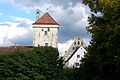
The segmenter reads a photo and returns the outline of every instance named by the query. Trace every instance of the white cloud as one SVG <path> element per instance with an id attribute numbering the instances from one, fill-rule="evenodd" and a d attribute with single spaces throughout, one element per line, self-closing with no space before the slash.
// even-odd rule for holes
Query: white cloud
<path id="1" fill-rule="evenodd" d="M 10 27 L 6 26 L 1 27 L 0 25 L 0 44 L 2 44 L 2 46 L 5 42 L 5 38 L 9 29 L 9 28 Z"/>
<path id="2" fill-rule="evenodd" d="M 16 21 L 27 22 L 25 23 L 31 24 L 34 22 L 26 18 L 23 18 L 14 16 L 10 18 L 14 19 Z"/>
<path id="3" fill-rule="evenodd" d="M 67 51 L 68 50 L 73 41 L 74 40 L 69 40 L 65 43 L 58 43 L 58 49 L 61 57 L 62 56 L 63 56 L 66 50 Z"/>
<path id="4" fill-rule="evenodd" d="M 58 23 L 61 25 L 59 30 L 61 31 L 59 31 L 60 37 L 60 42 L 64 42 L 70 39 L 73 39 L 77 36 L 81 36 L 83 38 L 88 38 L 90 41 L 90 35 L 91 34 L 87 33 L 86 27 L 88 26 L 88 22 L 87 19 L 90 14 L 89 8 L 84 5 L 80 3 L 79 3 L 73 7 L 69 7 L 68 9 L 63 9 L 63 8 L 59 6 L 55 7 L 56 6 L 51 7 L 51 11 L 50 9 L 49 11 Z"/>
<path id="5" fill-rule="evenodd" d="M 19 45 L 17 46 L 22 45 L 23 46 L 32 45 L 32 29 L 31 22 L 33 22 L 28 19 L 24 18 L 16 17 L 17 18 L 13 18 L 13 19 L 21 21 L 25 21 L 27 23 L 20 22 L 14 23 L 16 22 L 1 22 L 0 25 L 0 46 L 8 46 L 12 45 L 16 43 L 16 45 Z M 23 27 L 19 27 L 19 25 L 23 25 L 23 26 Z M 26 26 L 26 24 L 29 26 L 25 27 L 24 27 L 25 24 Z"/>

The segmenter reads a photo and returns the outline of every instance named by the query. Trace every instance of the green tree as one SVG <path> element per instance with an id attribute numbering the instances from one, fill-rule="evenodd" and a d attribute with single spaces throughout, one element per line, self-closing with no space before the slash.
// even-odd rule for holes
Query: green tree
<path id="1" fill-rule="evenodd" d="M 88 19 L 90 25 L 87 28 L 87 29 L 92 35 L 92 39 L 90 42 L 91 45 L 88 48 L 88 52 L 82 60 L 81 68 L 80 69 L 83 74 L 81 74 L 84 80 L 120 80 L 119 73 L 120 75 L 120 0 L 82 0 L 84 4 L 89 6 L 89 7 L 93 13 Z M 97 14 L 100 13 L 100 15 Z"/>
<path id="2" fill-rule="evenodd" d="M 58 50 L 54 48 L 50 47 L 37 47 L 33 48 L 34 49 L 28 51 L 27 49 L 27 51 L 17 50 L 13 52 L 8 53 L 1 55 L 0 56 L 0 79 L 7 80 L 15 80 L 13 79 L 20 80 L 56 80 L 56 79 L 58 76 L 59 69 L 58 62 Z"/>

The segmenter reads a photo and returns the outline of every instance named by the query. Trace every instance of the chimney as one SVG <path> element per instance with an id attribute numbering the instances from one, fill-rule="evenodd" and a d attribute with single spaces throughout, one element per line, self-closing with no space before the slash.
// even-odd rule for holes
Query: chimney
<path id="1" fill-rule="evenodd" d="M 36 11 L 36 22 L 39 18 L 40 14 L 40 10 L 38 8 Z"/>

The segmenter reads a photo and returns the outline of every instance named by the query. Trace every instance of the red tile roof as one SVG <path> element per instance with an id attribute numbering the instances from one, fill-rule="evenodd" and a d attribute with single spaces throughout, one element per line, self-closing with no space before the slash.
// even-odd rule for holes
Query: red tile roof
<path id="1" fill-rule="evenodd" d="M 2 54 L 13 51 L 17 49 L 28 50 L 28 49 L 32 49 L 34 47 L 30 46 L 11 46 L 9 47 L 0 47 L 0 54 Z"/>
<path id="2" fill-rule="evenodd" d="M 59 25 L 49 14 L 47 11 L 43 16 L 38 19 L 35 23 L 32 24 L 34 25 Z"/>

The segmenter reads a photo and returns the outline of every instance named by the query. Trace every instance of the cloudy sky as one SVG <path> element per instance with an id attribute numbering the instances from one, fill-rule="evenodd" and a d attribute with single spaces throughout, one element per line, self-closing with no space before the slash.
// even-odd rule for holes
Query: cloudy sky
<path id="1" fill-rule="evenodd" d="M 61 53 L 68 49 L 68 48 L 73 41 L 75 37 L 79 36 L 84 40 L 87 45 L 89 45 L 90 38 L 90 34 L 86 31 L 86 26 L 88 26 L 88 22 L 87 19 L 88 17 L 91 13 L 88 7 L 81 3 L 81 0 L 0 0 L 0 46 L 10 46 L 14 44 L 15 44 L 19 46 L 28 46 L 32 45 L 32 25 L 31 25 L 35 20 L 35 11 L 36 9 L 40 9 L 41 13 L 40 16 L 47 12 L 60 24 L 59 35 L 59 49 Z"/>

